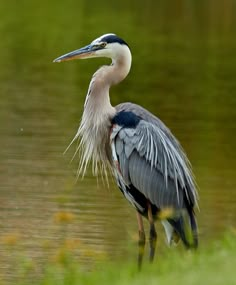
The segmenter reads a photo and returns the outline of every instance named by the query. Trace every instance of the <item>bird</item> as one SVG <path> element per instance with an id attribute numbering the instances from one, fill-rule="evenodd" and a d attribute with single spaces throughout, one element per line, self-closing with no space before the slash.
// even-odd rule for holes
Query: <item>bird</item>
<path id="1" fill-rule="evenodd" d="M 78 59 L 83 59 L 103 57 L 111 59 L 111 64 L 100 67 L 94 74 L 90 82 L 84 105 L 83 115 L 77 132 L 69 147 L 74 141 L 80 140 L 75 153 L 80 152 L 78 175 L 84 175 L 90 162 L 95 176 L 101 173 L 107 175 L 107 170 L 111 172 L 122 194 L 136 210 L 138 226 L 138 267 L 142 266 L 146 237 L 144 228 L 143 217 L 147 219 L 150 225 L 149 240 L 149 261 L 153 261 L 155 253 L 157 234 L 155 227 L 155 221 L 160 220 L 164 228 L 169 246 L 181 240 L 187 249 L 198 248 L 198 230 L 195 209 L 198 205 L 198 192 L 191 165 L 183 148 L 167 126 L 156 116 L 139 105 L 129 102 L 120 104 L 115 107 L 111 105 L 109 93 L 110 87 L 119 83 L 128 75 L 131 67 L 132 57 L 129 45 L 123 39 L 112 33 L 107 33 L 93 40 L 90 44 L 56 58 L 53 62 L 60 62 Z"/>

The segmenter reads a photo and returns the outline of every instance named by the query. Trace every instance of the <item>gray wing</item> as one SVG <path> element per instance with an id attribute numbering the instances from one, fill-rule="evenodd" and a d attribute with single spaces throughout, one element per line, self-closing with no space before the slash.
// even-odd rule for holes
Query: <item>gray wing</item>
<path id="1" fill-rule="evenodd" d="M 131 184 L 155 205 L 159 208 L 172 206 L 170 207 L 180 208 L 184 207 L 184 201 L 188 201 L 193 206 L 196 202 L 197 195 L 188 161 L 183 151 L 178 142 L 173 136 L 167 127 L 157 118 L 141 107 L 130 103 L 127 103 L 116 106 L 118 111 L 124 110 L 133 112 L 142 119 L 135 128 L 119 128 L 113 135 L 115 138 L 115 149 L 119 162 L 121 174 L 127 186 Z"/>

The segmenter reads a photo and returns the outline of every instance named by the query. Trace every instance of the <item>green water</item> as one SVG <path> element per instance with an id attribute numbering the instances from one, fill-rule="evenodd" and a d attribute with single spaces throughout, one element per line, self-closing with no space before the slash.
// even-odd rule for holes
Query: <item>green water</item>
<path id="1" fill-rule="evenodd" d="M 201 210 L 197 213 L 201 243 L 207 242 L 227 229 L 235 226 L 236 214 L 236 154 L 235 150 L 236 138 L 236 1 L 183 1 L 84 1 L 80 0 L 56 1 L 11 1 L 1 0 L 0 5 L 0 143 L 0 276 L 13 274 L 10 268 L 12 251 L 7 246 L 11 243 L 32 258 L 44 258 L 54 254 L 61 242 L 66 239 L 79 242 L 78 257 L 85 264 L 90 261 L 92 253 L 114 259 L 126 256 L 127 246 L 136 248 L 136 223 L 135 212 L 123 198 L 111 178 L 109 187 L 88 173 L 83 180 L 76 181 L 77 162 L 69 163 L 76 147 L 71 148 L 67 154 L 62 155 L 78 127 L 90 78 L 99 66 L 110 61 L 102 59 L 53 64 L 52 60 L 60 55 L 85 45 L 104 33 L 114 32 L 129 43 L 133 57 L 132 69 L 126 80 L 111 90 L 111 101 L 115 105 L 121 102 L 132 101 L 147 108 L 163 120 L 181 142 L 191 160 L 199 189 Z M 62 223 L 64 211 L 72 215 Z M 165 247 L 163 239 L 159 246 Z"/>

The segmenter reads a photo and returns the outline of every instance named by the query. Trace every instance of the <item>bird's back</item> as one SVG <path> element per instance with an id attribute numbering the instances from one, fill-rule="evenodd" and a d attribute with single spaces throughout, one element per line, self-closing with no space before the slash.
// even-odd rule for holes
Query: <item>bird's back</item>
<path id="1" fill-rule="evenodd" d="M 161 162 L 164 158 L 165 153 L 166 153 L 164 148 L 171 153 L 169 154 L 173 156 L 172 164 L 176 164 L 176 174 L 170 173 L 174 171 L 172 165 L 167 165 L 167 166 L 166 171 L 169 173 L 162 173 L 161 169 L 159 169 L 159 175 L 167 175 L 170 181 L 172 175 L 179 176 L 178 170 L 181 172 L 183 181 L 178 181 L 177 187 L 184 188 L 185 194 L 189 204 L 193 207 L 197 202 L 197 193 L 194 178 L 191 170 L 191 166 L 183 149 L 178 141 L 171 132 L 161 120 L 148 111 L 142 107 L 138 105 L 131 103 L 123 103 L 116 106 L 117 113 L 124 112 L 130 112 L 134 114 L 139 118 L 146 123 L 147 122 L 146 126 L 150 129 L 151 136 L 148 138 L 149 133 L 147 129 L 146 141 L 145 139 L 144 143 L 146 142 L 146 146 L 144 144 L 143 148 L 145 148 L 149 142 L 152 135 L 154 138 L 159 136 L 157 135 L 162 134 L 161 140 L 155 141 L 156 147 L 153 148 L 153 152 L 160 150 L 157 155 L 157 164 Z M 148 168 L 152 163 L 148 163 L 148 159 L 145 160 Z M 156 129 L 160 132 L 156 134 L 153 134 L 151 132 L 155 132 Z M 151 152 L 150 156 L 154 156 L 155 154 Z M 133 156 L 138 156 L 138 150 L 137 153 Z M 152 128 L 148 126 L 154 126 Z M 156 165 L 156 166 L 158 170 L 158 165 Z M 168 159 L 167 157 L 167 163 L 168 164 Z M 137 144 L 138 147 L 138 141 Z"/>

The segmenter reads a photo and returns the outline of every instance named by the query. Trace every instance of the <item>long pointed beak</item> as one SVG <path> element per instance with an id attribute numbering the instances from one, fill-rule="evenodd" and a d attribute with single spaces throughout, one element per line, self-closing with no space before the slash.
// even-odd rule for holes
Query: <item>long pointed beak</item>
<path id="1" fill-rule="evenodd" d="M 77 59 L 81 59 L 91 57 L 97 49 L 91 44 L 80 49 L 70 52 L 55 59 L 53 62 L 59 62 L 72 60 Z"/>

